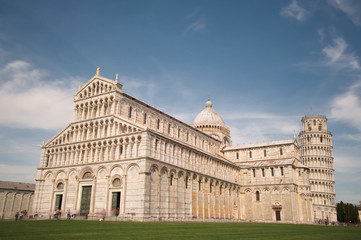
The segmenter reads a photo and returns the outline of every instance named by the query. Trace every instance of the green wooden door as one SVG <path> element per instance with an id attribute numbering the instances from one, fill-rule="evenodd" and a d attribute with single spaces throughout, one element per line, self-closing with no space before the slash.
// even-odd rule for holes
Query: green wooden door
<path id="1" fill-rule="evenodd" d="M 112 209 L 113 215 L 118 216 L 119 214 L 120 202 L 121 192 L 113 192 L 112 195 Z"/>
<path id="2" fill-rule="evenodd" d="M 92 186 L 83 186 L 82 189 L 81 205 L 80 210 L 80 215 L 84 216 L 88 214 L 89 212 L 90 206 L 91 194 Z"/>
<path id="3" fill-rule="evenodd" d="M 61 210 L 62 200 L 62 196 L 64 195 L 60 194 L 58 194 L 56 195 L 55 208 L 54 206 L 55 210 Z"/>

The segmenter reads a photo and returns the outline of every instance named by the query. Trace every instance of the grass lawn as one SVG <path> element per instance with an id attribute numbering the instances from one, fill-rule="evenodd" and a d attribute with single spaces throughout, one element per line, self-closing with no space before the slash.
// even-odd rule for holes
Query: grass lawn
<path id="1" fill-rule="evenodd" d="M 354 239 L 352 240 L 361 239 L 361 227 L 325 226 L 302 225 L 284 224 L 241 223 L 163 223 L 118 222 L 79 221 L 51 220 L 53 221 L 4 221 L 0 222 L 0 239 L 63 239 L 61 240 L 73 239 L 155 239 L 159 240 L 164 239 L 170 240 L 181 239 L 218 239 L 222 240 L 231 239 L 266 239 L 270 240 L 275 239 L 279 240 L 284 239 Z"/>

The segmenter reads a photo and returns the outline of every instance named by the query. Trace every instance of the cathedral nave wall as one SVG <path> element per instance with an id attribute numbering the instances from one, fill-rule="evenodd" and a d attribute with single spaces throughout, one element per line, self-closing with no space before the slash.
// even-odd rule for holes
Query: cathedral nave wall
<path id="1" fill-rule="evenodd" d="M 235 184 L 198 173 L 178 168 L 159 161 L 151 160 L 147 162 L 150 166 L 150 170 L 147 178 L 149 179 L 145 194 L 149 197 L 145 207 L 145 216 L 149 215 L 150 220 L 167 219 L 239 219 L 240 215 L 239 186 Z"/>
<path id="2" fill-rule="evenodd" d="M 254 144 L 255 146 L 244 147 L 240 146 L 230 147 L 224 150 L 226 158 L 231 160 L 235 162 L 252 161 L 265 160 L 279 159 L 283 159 L 295 157 L 299 158 L 298 147 L 293 143 L 278 145 L 268 145 L 266 142 L 264 145 L 260 144 Z"/>
<path id="3" fill-rule="evenodd" d="M 140 127 L 151 129 L 177 140 L 214 154 L 218 152 L 221 144 L 221 142 L 198 130 L 156 109 L 125 94 L 121 94 L 123 98 L 120 101 L 120 109 L 119 113 L 121 118 L 135 124 Z"/>

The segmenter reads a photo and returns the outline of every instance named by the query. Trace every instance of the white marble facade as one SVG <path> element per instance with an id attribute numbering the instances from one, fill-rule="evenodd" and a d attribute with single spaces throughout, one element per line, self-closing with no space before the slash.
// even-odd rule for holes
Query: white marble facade
<path id="1" fill-rule="evenodd" d="M 105 214 L 106 219 L 116 220 L 131 219 L 139 221 L 223 221 L 227 220 L 272 222 L 311 223 L 315 220 L 312 186 L 310 182 L 310 168 L 302 162 L 300 147 L 295 139 L 243 146 L 232 146 L 230 129 L 219 115 L 212 107 L 212 103 L 208 100 L 206 107 L 195 119 L 191 126 L 123 92 L 122 86 L 118 81 L 101 77 L 98 73 L 74 94 L 74 114 L 73 121 L 48 142 L 43 144 L 40 164 L 37 175 L 33 209 L 41 217 L 45 218 L 58 209 L 95 219 Z M 328 207 L 334 207 L 331 201 Z"/>

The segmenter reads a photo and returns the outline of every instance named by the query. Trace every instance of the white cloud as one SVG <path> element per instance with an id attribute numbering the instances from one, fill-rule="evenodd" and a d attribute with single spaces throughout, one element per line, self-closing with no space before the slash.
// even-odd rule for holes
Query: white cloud
<path id="1" fill-rule="evenodd" d="M 351 153 L 343 153 L 339 154 L 335 154 L 334 156 L 335 162 L 334 161 L 335 167 L 335 169 L 339 172 L 352 174 L 353 173 L 356 171 L 359 171 L 361 168 L 361 162 L 360 162 L 358 157 L 350 154 Z M 355 152 L 359 151 L 357 150 L 359 149 L 350 149 L 350 151 Z M 354 182 L 355 179 L 349 180 L 351 182 Z M 360 179 L 358 180 L 361 180 L 361 176 L 359 176 Z M 337 148 L 336 151 L 338 150 Z"/>
<path id="2" fill-rule="evenodd" d="M 306 20 L 311 14 L 309 11 L 299 6 L 296 0 L 293 0 L 290 5 L 287 6 L 281 9 L 280 15 L 283 17 L 294 19 L 301 22 Z"/>
<path id="3" fill-rule="evenodd" d="M 330 117 L 337 121 L 341 121 L 346 123 L 361 131 L 361 81 L 348 88 L 350 89 L 347 92 L 336 97 L 333 101 L 331 106 L 331 110 Z"/>
<path id="4" fill-rule="evenodd" d="M 76 85 L 85 79 L 71 77 L 65 80 L 46 81 L 46 78 L 50 78 L 48 72 L 33 68 L 31 64 L 23 61 L 15 61 L 9 63 L 2 69 L 0 69 L 0 113 L 0 123 L 10 127 L 21 128 L 36 128 L 47 129 L 62 128 L 71 120 L 73 104 L 72 99 Z"/>
<path id="5" fill-rule="evenodd" d="M 338 37 L 334 39 L 334 43 L 333 45 L 329 45 L 322 49 L 322 52 L 326 58 L 326 64 L 327 64 L 340 69 L 345 68 L 351 69 L 353 70 L 357 70 L 361 69 L 358 59 L 353 53 L 347 53 L 345 52 L 348 46 L 346 42 L 345 42 L 343 38 Z"/>
<path id="6" fill-rule="evenodd" d="M 18 165 L 14 166 L 15 165 L 0 164 L 0 175 L 2 180 L 11 181 L 34 183 L 35 183 L 36 173 L 37 170 L 35 166 L 22 165 Z"/>
<path id="7" fill-rule="evenodd" d="M 236 121 L 230 121 L 231 132 L 234 145 L 247 143 L 258 142 L 271 141 L 284 139 L 288 139 L 293 137 L 294 133 L 297 135 L 300 129 L 299 119 L 297 118 L 283 116 L 275 117 L 268 118 L 248 118 L 240 119 Z M 227 121 L 226 117 L 225 119 L 226 123 Z"/>
<path id="8" fill-rule="evenodd" d="M 329 0 L 328 3 L 337 9 L 345 13 L 350 20 L 356 25 L 357 25 L 361 26 L 361 4 L 359 0 Z"/>
<path id="9" fill-rule="evenodd" d="M 185 32 L 199 32 L 205 29 L 206 25 L 206 24 L 203 18 L 198 18 L 197 20 L 192 23 L 186 28 Z"/>

